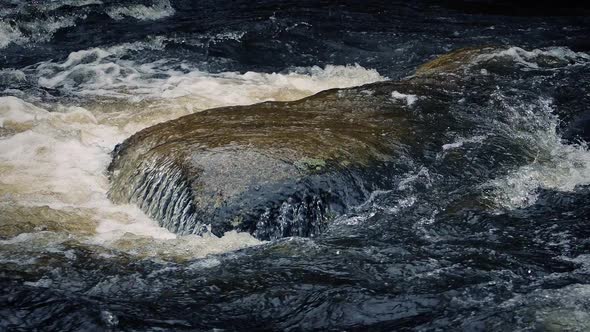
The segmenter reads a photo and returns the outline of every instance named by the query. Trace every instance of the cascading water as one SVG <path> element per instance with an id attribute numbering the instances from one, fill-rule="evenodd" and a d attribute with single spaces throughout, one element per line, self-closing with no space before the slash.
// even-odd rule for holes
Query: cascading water
<path id="1" fill-rule="evenodd" d="M 0 2 L 0 289 L 0 330 L 121 330 L 125 331 L 232 330 L 589 330 L 589 277 L 590 154 L 585 137 L 570 135 L 571 125 L 585 122 L 590 102 L 590 57 L 587 46 L 590 23 L 584 5 L 562 17 L 539 11 L 526 18 L 493 6 L 398 2 L 360 6 L 348 2 L 338 6 L 313 2 L 238 1 L 234 2 L 63 0 L 36 4 L 9 0 Z M 462 79 L 462 88 L 436 90 L 428 87 L 410 92 L 394 89 L 387 95 L 387 104 L 405 110 L 409 131 L 380 186 L 366 186 L 363 202 L 329 218 L 325 199 L 316 194 L 286 201 L 260 219 L 253 234 L 231 230 L 214 236 L 205 220 L 198 231 L 169 231 L 192 227 L 184 175 L 171 165 L 157 164 L 135 183 L 121 183 L 133 198 L 123 204 L 112 203 L 108 169 L 114 148 L 132 135 L 150 126 L 211 108 L 300 99 L 327 90 L 402 79 L 411 80 L 419 66 L 453 50 L 489 45 L 498 47 L 464 63 L 438 61 L 438 66 L 461 67 L 442 79 L 449 84 Z M 379 85 L 368 85 L 351 94 L 340 89 L 340 100 L 370 98 L 379 93 Z M 229 162 L 219 158 L 220 168 Z"/>

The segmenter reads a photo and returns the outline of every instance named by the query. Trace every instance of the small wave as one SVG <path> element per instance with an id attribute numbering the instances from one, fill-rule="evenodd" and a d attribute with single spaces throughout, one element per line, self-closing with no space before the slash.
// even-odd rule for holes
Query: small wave
<path id="1" fill-rule="evenodd" d="M 13 6 L 7 7 L 0 9 L 0 17 L 4 17 L 9 16 L 16 13 L 21 13 L 40 12 L 44 13 L 45 12 L 54 11 L 64 7 L 82 7 L 90 5 L 99 5 L 104 3 L 100 0 L 54 0 L 52 1 L 34 1 L 30 2 L 20 1 L 14 1 Z"/>
<path id="2" fill-rule="evenodd" d="M 0 100 L 0 127 L 6 128 L 12 126 L 20 126 L 47 117 L 48 113 L 44 110 L 33 105 L 25 102 L 15 97 L 2 97 Z"/>
<path id="3" fill-rule="evenodd" d="M 553 114 L 552 100 L 541 98 L 533 105 L 522 105 L 513 101 L 508 101 L 505 96 L 499 95 L 499 98 L 503 98 L 507 107 L 513 111 L 509 121 L 514 127 L 507 130 L 513 139 L 519 141 L 537 154 L 533 162 L 514 170 L 505 176 L 491 181 L 485 184 L 484 188 L 492 189 L 489 197 L 498 206 L 510 209 L 525 207 L 535 203 L 539 189 L 549 189 L 561 191 L 573 191 L 577 185 L 590 185 L 590 152 L 585 144 L 567 144 L 561 139 L 557 129 L 560 120 Z M 528 124 L 530 131 L 524 131 L 517 128 L 524 122 Z"/>
<path id="4" fill-rule="evenodd" d="M 4 20 L 0 20 L 0 49 L 4 48 L 11 44 L 24 45 L 31 43 L 36 43 L 49 41 L 53 37 L 54 33 L 63 28 L 75 26 L 77 19 L 83 19 L 87 17 L 84 15 L 75 15 L 56 18 L 50 18 L 43 20 L 38 20 L 27 22 L 10 23 L 10 22 Z"/>
<path id="5" fill-rule="evenodd" d="M 58 30 L 76 26 L 78 22 L 83 21 L 98 14 L 105 13 L 114 20 L 122 20 L 129 17 L 143 21 L 149 21 L 161 19 L 174 15 L 175 11 L 168 0 L 162 0 L 156 1 L 150 5 L 143 4 L 111 5 L 104 5 L 99 9 L 92 6 L 103 3 L 97 0 L 63 0 L 40 3 L 28 4 L 24 2 L 10 9 L 0 10 L 0 50 L 12 44 L 23 46 L 28 46 L 38 43 L 50 41 Z M 60 11 L 62 7 L 78 7 L 76 11 Z"/>
<path id="6" fill-rule="evenodd" d="M 174 15 L 175 11 L 171 5 L 169 0 L 160 0 L 148 6 L 142 4 L 138 4 L 125 6 L 119 6 L 107 9 L 106 12 L 110 17 L 116 20 L 121 20 L 128 16 L 140 20 L 156 20 L 168 17 Z"/>
<path id="7" fill-rule="evenodd" d="M 544 152 L 549 154 L 549 160 L 542 161 L 538 160 L 531 164 L 522 167 L 512 172 L 505 177 L 493 180 L 490 184 L 495 187 L 494 194 L 494 199 L 500 206 L 511 209 L 529 206 L 536 202 L 539 188 L 563 191 L 573 191 L 577 185 L 590 185 L 590 153 L 585 146 L 575 145 L 568 145 L 556 142 L 555 146 Z"/>
<path id="8" fill-rule="evenodd" d="M 475 63 L 497 59 L 507 58 L 527 68 L 534 69 L 558 66 L 586 63 L 590 62 L 590 55 L 582 52 L 575 52 L 568 48 L 564 47 L 553 47 L 541 49 L 534 49 L 530 51 L 525 50 L 519 47 L 511 47 L 500 51 L 478 56 L 474 61 Z"/>
<path id="9" fill-rule="evenodd" d="M 15 43 L 24 40 L 24 37 L 18 28 L 4 21 L 0 21 L 0 49 L 6 47 L 11 43 Z"/>
<path id="10" fill-rule="evenodd" d="M 358 65 L 339 66 L 329 65 L 325 67 L 295 68 L 288 73 L 226 72 L 214 74 L 199 70 L 186 63 L 180 63 L 171 59 L 163 59 L 149 63 L 140 63 L 123 59 L 126 53 L 143 49 L 161 49 L 165 44 L 165 40 L 156 38 L 148 42 L 128 44 L 107 48 L 97 48 L 71 53 L 63 63 L 45 62 L 36 67 L 36 74 L 40 86 L 64 91 L 75 95 L 130 99 L 137 101 L 148 99 L 172 99 L 186 97 L 207 108 L 233 104 L 248 104 L 269 100 L 286 100 L 300 98 L 326 89 L 349 87 L 386 79 L 374 70 L 364 68 Z"/>

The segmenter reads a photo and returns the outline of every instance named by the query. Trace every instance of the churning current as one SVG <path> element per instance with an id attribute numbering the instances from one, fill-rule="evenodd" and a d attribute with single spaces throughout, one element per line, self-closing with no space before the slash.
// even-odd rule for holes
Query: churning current
<path id="1" fill-rule="evenodd" d="M 339 2 L 291 1 L 82 0 L 34 1 L 0 0 L 0 331 L 442 331 L 590 331 L 590 71 L 590 11 L 586 5 L 525 8 L 498 1 Z"/>

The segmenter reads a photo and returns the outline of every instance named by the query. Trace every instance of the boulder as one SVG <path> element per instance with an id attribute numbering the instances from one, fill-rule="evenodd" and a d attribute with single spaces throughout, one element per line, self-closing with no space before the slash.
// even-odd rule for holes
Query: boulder
<path id="1" fill-rule="evenodd" d="M 193 114 L 147 128 L 137 133 L 115 148 L 112 162 L 108 169 L 112 185 L 109 195 L 114 202 L 135 204 L 169 230 L 179 234 L 201 234 L 209 228 L 216 236 L 233 229 L 250 232 L 259 239 L 273 239 L 288 236 L 313 236 L 321 232 L 330 221 L 353 206 L 364 202 L 372 191 L 389 189 L 395 184 L 394 177 L 403 173 L 422 158 L 429 157 L 445 143 L 441 134 L 455 122 L 449 115 L 449 106 L 454 100 L 454 91 L 462 90 L 461 67 L 476 56 L 493 48 L 461 50 L 442 57 L 418 69 L 415 76 L 396 82 L 381 82 L 353 88 L 327 90 L 310 97 L 290 102 L 266 102 L 254 105 L 218 108 Z"/>

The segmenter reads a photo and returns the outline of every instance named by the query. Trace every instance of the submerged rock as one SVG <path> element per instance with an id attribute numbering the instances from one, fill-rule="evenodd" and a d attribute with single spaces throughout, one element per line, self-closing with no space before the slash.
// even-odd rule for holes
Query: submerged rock
<path id="1" fill-rule="evenodd" d="M 210 226 L 213 233 L 218 235 L 233 229 L 250 232 L 260 239 L 272 239 L 287 236 L 312 236 L 321 232 L 332 219 L 366 200 L 372 191 L 392 189 L 397 184 L 396 177 L 426 159 L 431 161 L 449 139 L 444 133 L 458 134 L 467 127 L 464 114 L 458 121 L 452 106 L 458 103 L 471 84 L 481 84 L 477 89 L 486 93 L 486 85 L 492 90 L 493 73 L 501 74 L 507 69 L 497 64 L 503 59 L 489 54 L 498 54 L 498 49 L 490 47 L 455 51 L 418 68 L 415 75 L 397 82 L 381 82 L 353 88 L 328 90 L 298 101 L 288 102 L 266 102 L 261 104 L 213 109 L 183 117 L 142 130 L 115 148 L 113 161 L 108 169 L 112 183 L 110 198 L 117 203 L 134 203 L 168 229 L 179 234 L 201 234 Z M 472 81 L 466 71 L 480 76 Z"/>
<path id="2" fill-rule="evenodd" d="M 94 234 L 97 223 L 90 218 L 80 213 L 62 211 L 53 209 L 47 206 L 31 206 L 33 207 L 0 205 L 0 240 L 14 237 L 20 234 L 45 231 L 49 232 L 73 234 L 84 236 L 89 236 Z"/>

